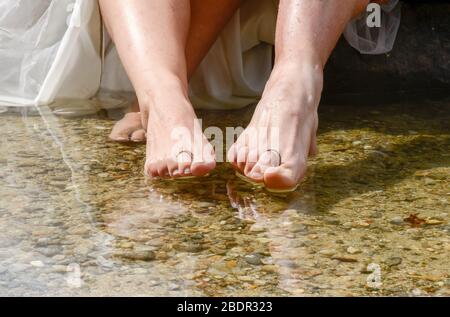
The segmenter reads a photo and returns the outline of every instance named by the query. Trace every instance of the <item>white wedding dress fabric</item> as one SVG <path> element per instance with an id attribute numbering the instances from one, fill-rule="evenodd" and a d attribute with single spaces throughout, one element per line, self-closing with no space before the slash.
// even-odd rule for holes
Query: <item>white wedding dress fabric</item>
<path id="1" fill-rule="evenodd" d="M 88 99 L 94 97 L 99 91 L 116 92 L 133 92 L 133 88 L 123 68 L 116 50 L 103 27 L 97 0 L 0 0 L 0 106 L 48 105 L 59 99 Z M 195 108 L 218 109 L 240 108 L 256 102 L 260 97 L 272 67 L 274 37 L 278 2 L 274 0 L 246 0 L 213 46 L 193 77 L 190 84 L 190 96 Z M 350 22 L 344 34 L 350 45 L 364 54 L 380 54 L 388 52 L 392 49 L 400 22 L 400 5 L 397 0 L 392 0 L 387 4 L 382 6 L 381 28 L 368 28 L 366 22 L 367 13 Z"/>
<path id="2" fill-rule="evenodd" d="M 393 48 L 400 24 L 401 12 L 401 5 L 398 0 L 388 0 L 385 5 L 381 5 L 380 27 L 368 27 L 367 20 L 370 16 L 371 12 L 366 12 L 362 14 L 356 19 L 349 23 L 344 33 L 344 35 L 349 44 L 363 54 L 372 54 L 370 55 L 382 54 L 390 52 Z"/>

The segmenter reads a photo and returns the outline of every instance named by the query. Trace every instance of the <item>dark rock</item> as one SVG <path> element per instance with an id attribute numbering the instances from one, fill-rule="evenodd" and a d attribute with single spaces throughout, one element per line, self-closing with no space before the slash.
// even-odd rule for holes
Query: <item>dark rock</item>
<path id="1" fill-rule="evenodd" d="M 450 11 L 450 3 L 427 1 L 408 1 L 402 4 L 402 12 L 401 23 L 393 50 L 389 54 L 375 55 L 363 55 L 354 49 L 342 38 L 339 42 L 330 59 L 325 70 L 324 102 L 358 102 L 358 96 L 363 97 L 365 102 L 369 101 L 375 103 L 382 101 L 381 98 L 386 98 L 387 92 L 398 99 L 413 98 L 420 96 L 447 96 L 450 88 L 450 26 L 448 15 Z M 371 94 L 372 98 L 367 98 L 367 94 Z"/>

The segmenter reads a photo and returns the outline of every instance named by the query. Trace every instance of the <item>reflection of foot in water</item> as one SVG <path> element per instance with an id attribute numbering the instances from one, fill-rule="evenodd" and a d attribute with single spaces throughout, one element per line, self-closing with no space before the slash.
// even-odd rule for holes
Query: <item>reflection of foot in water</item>
<path id="1" fill-rule="evenodd" d="M 231 207 L 238 211 L 238 218 L 243 220 L 246 219 L 253 220 L 258 218 L 258 212 L 256 207 L 254 198 L 249 194 L 244 197 L 235 190 L 235 184 L 229 181 L 226 186 L 227 188 L 227 193 L 230 203 Z"/>
<path id="2" fill-rule="evenodd" d="M 250 193 L 241 192 L 236 189 L 236 184 L 229 182 L 227 185 L 227 191 L 230 201 L 231 206 L 238 211 L 237 217 L 253 223 L 249 229 L 249 234 L 254 235 L 256 239 L 263 239 L 268 241 L 267 245 L 268 253 L 261 254 L 253 253 L 250 256 L 263 258 L 261 260 L 266 268 L 277 275 L 278 287 L 292 295 L 302 295 L 305 291 L 305 279 L 319 274 L 318 270 L 312 267 L 305 267 L 305 263 L 309 263 L 313 253 L 307 246 L 310 239 L 309 234 L 312 234 L 307 226 L 302 224 L 305 214 L 311 213 L 311 197 L 307 195 L 305 199 L 302 198 L 305 193 L 297 195 L 291 199 L 282 198 L 283 203 L 286 199 L 296 206 L 294 210 L 290 203 L 286 204 L 286 208 L 278 211 L 266 209 L 267 205 L 272 205 L 277 200 L 273 196 L 259 197 Z"/>

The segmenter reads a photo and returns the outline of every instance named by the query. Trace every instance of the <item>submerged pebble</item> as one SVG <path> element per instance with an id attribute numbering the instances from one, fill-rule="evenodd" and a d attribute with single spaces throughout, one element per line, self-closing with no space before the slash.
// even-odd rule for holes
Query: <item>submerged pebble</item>
<path id="1" fill-rule="evenodd" d="M 262 258 L 263 257 L 259 254 L 257 253 L 253 253 L 244 256 L 244 260 L 248 263 L 252 265 L 261 265 L 263 264 L 261 260 Z"/>
<path id="2" fill-rule="evenodd" d="M 44 265 L 45 264 L 41 261 L 31 261 L 30 264 L 35 267 L 43 267 Z"/>
<path id="3" fill-rule="evenodd" d="M 118 253 L 115 255 L 126 259 L 130 260 L 145 261 L 151 261 L 155 260 L 156 256 L 154 252 L 149 250 L 145 251 L 146 250 L 142 251 L 126 251 Z"/>
<path id="4" fill-rule="evenodd" d="M 362 251 L 354 247 L 351 246 L 346 249 L 347 253 L 352 254 L 362 253 L 360 252 Z"/>
<path id="5" fill-rule="evenodd" d="M 391 266 L 389 267 L 400 265 L 402 262 L 402 258 L 400 257 L 391 257 L 387 259 L 386 259 L 385 263 L 387 264 L 385 265 Z"/>
<path id="6" fill-rule="evenodd" d="M 398 216 L 395 217 L 390 220 L 390 222 L 391 224 L 396 225 L 403 225 L 404 223 L 404 221 L 402 217 Z"/>

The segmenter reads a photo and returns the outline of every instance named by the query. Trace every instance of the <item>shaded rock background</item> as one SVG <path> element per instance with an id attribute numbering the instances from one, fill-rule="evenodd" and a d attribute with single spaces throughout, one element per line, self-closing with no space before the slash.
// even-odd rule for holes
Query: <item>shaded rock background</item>
<path id="1" fill-rule="evenodd" d="M 402 1 L 402 21 L 393 51 L 387 54 L 379 55 L 362 55 L 354 49 L 342 38 L 339 42 L 327 65 L 325 73 L 324 101 L 329 102 L 342 102 L 347 103 L 351 101 L 379 102 L 388 96 L 403 101 L 412 100 L 421 96 L 428 98 L 448 96 L 450 91 L 450 18 L 450 1 Z"/>

